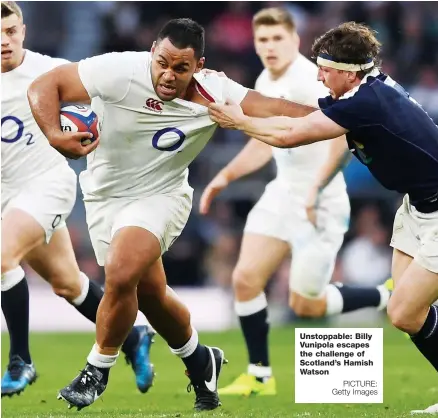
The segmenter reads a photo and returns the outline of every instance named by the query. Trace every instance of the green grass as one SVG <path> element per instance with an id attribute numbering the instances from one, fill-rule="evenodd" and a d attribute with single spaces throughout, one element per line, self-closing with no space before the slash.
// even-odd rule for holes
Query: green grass
<path id="1" fill-rule="evenodd" d="M 193 417 L 202 415 L 192 411 L 194 395 L 186 392 L 187 380 L 180 360 L 171 355 L 168 348 L 159 337 L 153 347 L 152 356 L 158 374 L 155 385 L 148 394 L 143 395 L 137 392 L 131 370 L 121 357 L 111 375 L 110 384 L 102 399 L 83 411 L 68 410 L 66 403 L 56 400 L 57 391 L 72 380 L 83 365 L 94 340 L 93 334 L 32 334 L 31 339 L 33 358 L 40 376 L 36 383 L 19 396 L 2 399 L 2 417 L 7 418 L 43 417 L 48 418 L 80 417 L 108 418 L 123 417 L 141 418 L 150 417 Z M 204 414 L 209 417 L 267 417 L 271 418 L 278 417 L 407 417 L 410 410 L 422 408 L 438 402 L 438 384 L 435 372 L 401 333 L 391 329 L 385 329 L 384 372 L 385 379 L 383 404 L 294 404 L 294 373 L 293 328 L 272 329 L 271 336 L 271 352 L 272 364 L 277 379 L 278 395 L 274 397 L 260 397 L 244 398 L 222 397 L 223 406 L 216 411 Z M 230 362 L 224 369 L 219 382 L 223 385 L 229 382 L 246 368 L 246 356 L 240 332 L 236 331 L 216 334 L 201 334 L 202 341 L 207 344 L 217 345 L 223 348 Z M 9 344 L 7 335 L 2 336 L 2 369 L 5 369 Z"/>

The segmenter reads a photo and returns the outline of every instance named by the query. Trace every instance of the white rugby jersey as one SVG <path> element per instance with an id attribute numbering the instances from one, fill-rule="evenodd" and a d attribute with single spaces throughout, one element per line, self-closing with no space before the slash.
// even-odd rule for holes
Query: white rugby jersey
<path id="1" fill-rule="evenodd" d="M 283 98 L 313 107 L 318 108 L 318 99 L 329 95 L 328 90 L 321 82 L 317 81 L 318 67 L 300 53 L 297 58 L 280 78 L 272 80 L 266 69 L 261 73 L 256 82 L 255 89 L 266 96 Z M 287 184 L 292 188 L 306 192 L 308 188 L 315 180 L 317 174 L 329 156 L 330 141 L 323 141 L 304 146 L 288 149 L 272 147 L 274 157 L 277 167 L 277 180 Z M 324 193 L 345 189 L 345 183 L 342 173 L 339 173 L 327 187 Z"/>
<path id="2" fill-rule="evenodd" d="M 87 157 L 87 171 L 81 173 L 80 180 L 85 197 L 89 199 L 107 197 L 134 197 L 171 192 L 182 187 L 187 187 L 188 166 L 201 151 L 212 136 L 218 125 L 209 118 L 207 107 L 180 99 L 164 102 L 159 99 L 154 90 L 151 77 L 151 67 L 152 57 L 150 52 L 125 52 L 106 54 L 83 60 L 79 64 L 79 74 L 83 84 L 92 99 L 92 109 L 97 113 L 99 120 L 100 143 L 96 150 Z M 204 89 L 216 102 L 223 103 L 228 97 L 239 104 L 247 94 L 248 89 L 225 77 L 201 73 L 194 76 L 200 90 Z"/>
<path id="3" fill-rule="evenodd" d="M 44 173 L 59 164 L 67 164 L 66 159 L 52 147 L 34 120 L 27 98 L 27 90 L 30 84 L 40 75 L 62 64 L 69 63 L 66 60 L 55 58 L 26 50 L 23 62 L 14 70 L 1 74 L 1 87 L 2 91 L 1 104 L 1 158 L 1 184 L 7 188 L 14 188 L 29 181 L 33 178 Z"/>

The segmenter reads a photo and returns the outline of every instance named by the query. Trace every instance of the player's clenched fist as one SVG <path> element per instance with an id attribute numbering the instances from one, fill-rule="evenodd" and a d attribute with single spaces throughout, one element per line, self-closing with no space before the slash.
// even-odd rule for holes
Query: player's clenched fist
<path id="1" fill-rule="evenodd" d="M 99 143 L 99 137 L 95 141 L 88 145 L 83 145 L 82 141 L 93 138 L 92 134 L 88 132 L 78 132 L 74 133 L 68 132 L 59 132 L 49 138 L 50 145 L 63 155 L 68 158 L 73 159 L 77 159 L 90 153 L 95 150 Z"/>

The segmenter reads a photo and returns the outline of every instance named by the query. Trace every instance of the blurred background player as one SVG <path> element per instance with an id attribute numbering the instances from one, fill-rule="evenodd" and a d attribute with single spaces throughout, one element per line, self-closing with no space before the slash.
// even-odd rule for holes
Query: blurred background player
<path id="1" fill-rule="evenodd" d="M 319 67 L 318 78 L 330 90 L 330 95 L 319 100 L 320 110 L 311 112 L 304 118 L 277 117 L 265 119 L 246 117 L 238 105 L 211 105 L 210 111 L 213 119 L 228 128 L 237 128 L 270 145 L 285 148 L 292 148 L 322 141 L 342 135 L 346 135 L 349 147 L 361 163 L 365 165 L 381 184 L 404 195 L 403 201 L 395 216 L 391 244 L 393 248 L 392 275 L 395 286 L 388 304 L 388 316 L 395 327 L 409 334 L 417 349 L 438 372 L 438 308 L 434 303 L 438 297 L 438 127 L 420 105 L 398 83 L 380 70 L 380 55 L 381 44 L 376 38 L 376 32 L 365 25 L 354 22 L 346 22 L 328 31 L 314 41 L 312 51 Z M 415 413 L 438 414 L 438 403 L 422 411 L 411 411 Z"/>
<path id="2" fill-rule="evenodd" d="M 269 328 L 266 297 L 264 290 L 268 281 L 286 257 L 292 253 L 289 305 L 298 317 L 315 318 L 348 312 L 366 307 L 386 308 L 390 292 L 383 286 L 371 287 L 330 284 L 337 254 L 349 225 L 350 205 L 343 176 L 340 171 L 350 154 L 344 136 L 329 142 L 323 142 L 295 149 L 279 149 L 254 139 L 250 140 L 243 150 L 216 176 L 206 188 L 200 202 L 200 213 L 207 213 L 212 199 L 232 182 L 261 168 L 274 158 L 277 166 L 277 178 L 269 184 L 260 200 L 248 215 L 241 246 L 239 259 L 232 276 L 236 312 L 239 317 L 249 356 L 247 372 L 242 374 L 230 385 L 219 390 L 219 394 L 240 395 L 258 394 L 263 395 L 276 395 L 276 384 L 270 365 L 268 350 L 268 336 Z M 326 96 L 329 90 L 317 79 L 317 67 L 299 52 L 299 37 L 291 14 L 283 8 L 269 8 L 260 10 L 253 19 L 255 49 L 265 68 L 257 80 L 255 89 L 265 95 L 284 98 L 311 106 L 317 107 L 318 99 Z M 306 214 L 306 207 L 311 216 L 317 202 L 316 219 L 309 220 Z"/>
<path id="3" fill-rule="evenodd" d="M 38 76 L 69 61 L 54 58 L 23 49 L 26 28 L 20 7 L 14 2 L 1 2 L 2 34 L 1 47 L 2 91 L 1 184 L 2 188 L 1 267 L 1 305 L 8 327 L 11 342 L 8 368 L 1 382 L 2 396 L 19 393 L 36 380 L 37 375 L 29 350 L 28 332 L 29 328 L 29 293 L 24 271 L 20 265 L 22 261 L 26 262 L 43 278 L 50 283 L 55 293 L 68 301 L 85 317 L 95 323 L 97 309 L 103 293 L 99 286 L 89 279 L 78 267 L 65 221 L 72 209 L 76 198 L 76 175 L 63 156 L 51 147 L 32 117 L 26 94 L 28 86 Z M 140 391 L 145 392 L 152 385 L 153 369 L 149 362 L 149 352 L 153 331 L 147 326 L 133 328 L 123 346 L 123 350 L 135 373 L 137 385 Z M 93 149 L 96 145 L 90 145 L 87 149 Z"/>

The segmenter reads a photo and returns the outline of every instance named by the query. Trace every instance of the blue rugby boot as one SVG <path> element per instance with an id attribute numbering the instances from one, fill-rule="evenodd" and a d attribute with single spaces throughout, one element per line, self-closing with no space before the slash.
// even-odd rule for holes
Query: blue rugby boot
<path id="1" fill-rule="evenodd" d="M 127 363 L 131 365 L 136 377 L 136 385 L 141 393 L 145 393 L 150 389 L 153 384 L 155 374 L 153 365 L 150 361 L 150 351 L 152 343 L 154 342 L 153 337 L 156 333 L 150 326 L 136 326 L 135 328 L 139 334 L 139 338 L 137 344 L 131 352 L 125 352 L 125 358 Z"/>
<path id="2" fill-rule="evenodd" d="M 11 397 L 15 394 L 19 395 L 27 386 L 33 384 L 37 378 L 37 374 L 33 364 L 26 364 L 19 355 L 13 355 L 1 382 L 1 396 L 7 396 Z"/>

